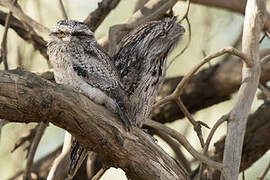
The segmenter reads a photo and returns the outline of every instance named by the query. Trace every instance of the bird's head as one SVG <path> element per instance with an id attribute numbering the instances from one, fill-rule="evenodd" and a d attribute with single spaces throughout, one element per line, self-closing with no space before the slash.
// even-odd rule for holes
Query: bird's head
<path id="1" fill-rule="evenodd" d="M 141 55 L 148 56 L 167 56 L 170 52 L 177 44 L 183 35 L 185 31 L 185 30 L 176 20 L 176 16 L 171 19 L 156 21 L 152 21 L 148 23 L 146 23 L 137 28 L 132 32 L 127 35 L 122 41 L 123 43 L 122 47 L 129 46 L 134 49 L 140 49 L 139 53 L 141 53 Z M 144 50 L 146 51 L 141 51 Z"/>
<path id="2" fill-rule="evenodd" d="M 48 46 L 50 46 L 50 44 L 59 43 L 70 44 L 68 43 L 77 42 L 88 41 L 92 39 L 94 39 L 94 35 L 92 31 L 89 29 L 87 25 L 81 22 L 74 20 L 62 20 L 58 22 L 57 23 L 57 24 L 52 27 L 49 36 Z"/>

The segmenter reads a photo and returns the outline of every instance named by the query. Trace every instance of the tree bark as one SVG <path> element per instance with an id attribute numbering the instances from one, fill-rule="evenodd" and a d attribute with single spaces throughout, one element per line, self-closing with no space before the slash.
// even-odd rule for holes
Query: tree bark
<path id="1" fill-rule="evenodd" d="M 15 70 L 13 71 L 0 71 L 0 118 L 8 120 L 12 122 L 37 122 L 48 121 L 68 131 L 86 148 L 99 154 L 109 166 L 121 168 L 125 171 L 128 178 L 133 179 L 147 179 L 151 176 L 151 179 L 190 179 L 182 165 L 162 150 L 155 142 L 150 135 L 146 134 L 140 129 L 135 127 L 129 132 L 126 131 L 121 122 L 116 116 L 103 107 L 96 104 L 91 101 L 85 96 L 70 90 L 61 85 L 54 84 L 26 71 Z"/>

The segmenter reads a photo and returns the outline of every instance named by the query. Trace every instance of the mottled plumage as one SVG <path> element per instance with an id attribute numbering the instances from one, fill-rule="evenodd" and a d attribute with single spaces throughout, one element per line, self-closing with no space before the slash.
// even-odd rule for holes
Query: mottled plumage
<path id="1" fill-rule="evenodd" d="M 118 113 L 126 127 L 130 128 L 131 122 L 129 114 L 125 104 L 129 102 L 127 95 L 123 89 L 110 58 L 98 43 L 90 29 L 84 24 L 80 22 L 72 20 L 64 20 L 59 22 L 52 28 L 49 36 L 48 51 L 49 58 L 54 70 L 55 82 L 66 85 L 86 95 L 95 102 L 99 104 L 104 104 L 109 109 L 115 113 Z"/>
<path id="2" fill-rule="evenodd" d="M 120 81 L 115 68 L 110 58 L 97 42 L 92 31 L 84 24 L 80 22 L 72 20 L 64 20 L 58 22 L 55 26 L 51 28 L 51 32 L 49 35 L 48 49 L 47 50 L 50 61 L 54 69 L 54 74 L 56 82 L 60 84 L 63 84 L 72 88 L 76 91 L 83 93 L 96 103 L 105 105 L 109 109 L 115 113 L 119 114 L 120 117 L 127 129 L 130 129 L 131 125 L 131 119 L 130 114 L 128 111 L 128 107 L 129 99 L 126 92 L 123 90 L 123 86 Z M 87 153 L 87 152 L 73 137 L 72 141 L 66 142 L 72 144 L 70 151 L 70 165 L 68 179 L 70 179 L 76 172 Z"/>
<path id="3" fill-rule="evenodd" d="M 148 117 L 152 106 L 156 98 L 157 93 L 163 82 L 165 75 L 167 57 L 177 44 L 185 31 L 183 27 L 178 23 L 176 21 L 176 16 L 170 20 L 154 21 L 144 24 L 134 30 L 125 37 L 123 38 L 121 47 L 118 52 L 114 57 L 113 60 L 126 91 L 129 95 L 132 103 L 133 115 L 136 119 L 136 124 L 141 127 L 144 119 Z"/>

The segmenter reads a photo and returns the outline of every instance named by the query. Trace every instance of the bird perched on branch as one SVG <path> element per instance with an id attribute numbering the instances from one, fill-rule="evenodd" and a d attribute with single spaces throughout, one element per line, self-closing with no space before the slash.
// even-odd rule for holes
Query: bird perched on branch
<path id="1" fill-rule="evenodd" d="M 105 105 L 110 110 L 119 115 L 126 128 L 130 130 L 131 124 L 131 119 L 128 107 L 129 99 L 126 92 L 123 89 L 115 68 L 110 58 L 100 45 L 97 42 L 92 31 L 84 24 L 78 21 L 72 20 L 62 20 L 52 27 L 50 32 L 47 52 L 51 63 L 54 69 L 54 75 L 57 83 L 66 85 L 72 88 L 76 91 L 83 93 L 96 103 Z M 75 150 L 81 154 L 86 151 L 78 145 L 74 145 L 79 149 Z M 72 158 L 76 158 L 78 154 L 73 151 Z M 72 144 L 79 144 L 76 141 Z"/>
<path id="2" fill-rule="evenodd" d="M 170 53 L 178 43 L 185 31 L 183 27 L 176 21 L 176 17 L 170 18 L 172 19 L 148 22 L 136 28 L 130 33 L 122 39 L 119 51 L 113 58 L 114 64 L 126 91 L 130 97 L 132 103 L 133 115 L 131 116 L 135 117 L 137 126 L 142 126 L 144 119 L 148 118 L 152 106 L 156 98 L 158 91 L 162 85 L 165 77 L 166 65 L 167 58 Z"/>
<path id="3" fill-rule="evenodd" d="M 84 24 L 78 21 L 70 20 L 63 20 L 58 22 L 55 26 L 51 28 L 51 32 L 49 35 L 48 49 L 47 51 L 54 70 L 55 82 L 66 85 L 88 96 L 90 99 L 99 104 L 104 104 L 109 109 L 115 113 L 118 113 L 121 119 L 128 129 L 131 125 L 131 119 L 126 106 L 128 102 L 128 98 L 117 75 L 117 73 L 112 63 L 110 58 L 103 49 L 97 42 L 92 31 Z"/>

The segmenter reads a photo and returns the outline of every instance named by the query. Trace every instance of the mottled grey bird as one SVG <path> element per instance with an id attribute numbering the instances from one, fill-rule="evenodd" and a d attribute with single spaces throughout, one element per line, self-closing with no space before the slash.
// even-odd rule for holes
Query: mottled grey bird
<path id="1" fill-rule="evenodd" d="M 54 74 L 56 82 L 70 87 L 77 91 L 82 93 L 89 97 L 90 99 L 99 104 L 104 104 L 109 109 L 115 113 L 118 113 L 121 119 L 128 129 L 131 125 L 131 119 L 126 106 L 129 101 L 127 95 L 123 89 L 111 60 L 107 54 L 97 42 L 92 31 L 84 24 L 78 21 L 70 20 L 62 20 L 52 27 L 49 35 L 48 50 L 47 49 L 50 61 L 54 69 Z"/>
<path id="2" fill-rule="evenodd" d="M 47 52 L 51 63 L 54 69 L 54 75 L 57 83 L 66 85 L 72 88 L 76 91 L 83 93 L 96 103 L 105 105 L 109 109 L 115 113 L 119 114 L 120 117 L 127 129 L 130 129 L 131 125 L 131 118 L 128 109 L 129 98 L 123 88 L 123 86 L 119 80 L 116 70 L 110 58 L 97 42 L 92 31 L 83 23 L 73 20 L 62 20 L 52 27 L 49 35 L 49 39 Z M 78 164 L 83 160 L 87 152 L 84 148 L 79 145 L 77 141 L 73 137 L 72 141 L 71 154 L 71 166 L 69 170 L 72 177 L 73 176 Z"/>
<path id="3" fill-rule="evenodd" d="M 156 98 L 158 90 L 159 90 L 164 80 L 166 68 L 166 61 L 168 56 L 177 44 L 185 32 L 184 28 L 176 21 L 176 17 L 166 20 L 148 22 L 136 28 L 124 38 L 122 40 L 120 48 L 117 54 L 113 58 L 113 60 L 125 89 L 129 94 L 132 105 L 132 117 L 135 117 L 137 126 L 142 126 L 144 119 L 148 118 L 152 106 Z"/>
<path id="4" fill-rule="evenodd" d="M 126 91 L 128 92 L 132 105 L 132 112 L 136 118 L 137 124 L 140 127 L 143 123 L 144 119 L 148 118 L 153 104 L 156 98 L 158 91 L 162 85 L 165 75 L 166 65 L 166 61 L 169 54 L 174 48 L 184 34 L 184 29 L 180 24 L 176 22 L 176 17 L 165 20 L 148 22 L 136 28 L 122 39 L 118 53 L 113 58 L 113 60 Z M 100 167 L 103 162 L 100 162 L 102 158 L 94 158 L 92 153 L 92 159 L 96 159 L 98 162 L 92 160 L 91 165 L 95 167 L 95 171 L 97 171 L 96 167 Z"/>

